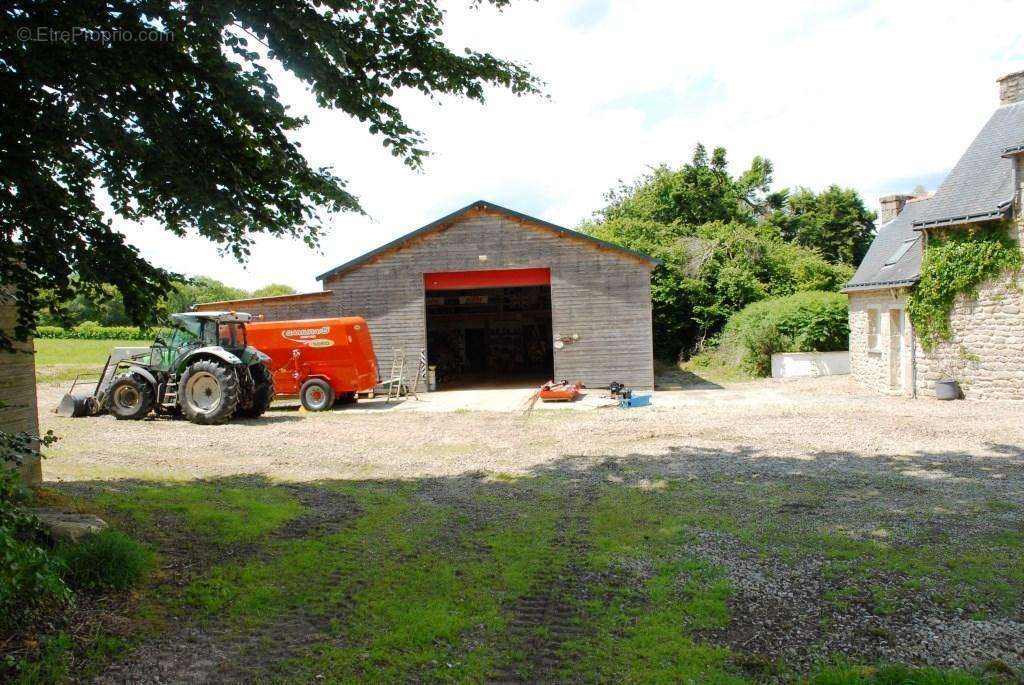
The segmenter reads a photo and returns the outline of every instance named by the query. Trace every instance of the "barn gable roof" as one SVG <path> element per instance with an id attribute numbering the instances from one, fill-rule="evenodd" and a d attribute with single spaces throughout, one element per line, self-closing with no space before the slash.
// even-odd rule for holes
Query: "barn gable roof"
<path id="1" fill-rule="evenodd" d="M 646 254 L 576 231 L 483 200 L 479 200 L 454 212 L 432 222 L 317 276 L 317 280 L 321 281 L 345 272 L 368 262 L 376 257 L 398 248 L 416 238 L 434 231 L 440 230 L 474 210 L 483 210 L 503 214 L 571 238 L 577 239 L 646 262 L 652 267 L 660 265 L 660 261 Z"/>

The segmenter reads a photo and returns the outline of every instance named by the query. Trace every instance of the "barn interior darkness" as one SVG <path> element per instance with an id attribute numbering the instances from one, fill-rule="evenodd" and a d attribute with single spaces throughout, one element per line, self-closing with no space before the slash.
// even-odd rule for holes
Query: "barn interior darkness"
<path id="1" fill-rule="evenodd" d="M 531 384 L 539 385 L 553 376 L 552 345 L 551 298 L 550 285 L 437 290 L 426 292 L 426 312 L 428 364 L 436 366 L 437 388 Z"/>

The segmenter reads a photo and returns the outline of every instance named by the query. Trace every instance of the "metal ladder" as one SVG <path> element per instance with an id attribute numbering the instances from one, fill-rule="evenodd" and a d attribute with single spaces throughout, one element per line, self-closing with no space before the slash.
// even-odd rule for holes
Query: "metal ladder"
<path id="1" fill-rule="evenodd" d="M 416 373 L 412 381 L 411 385 L 407 386 L 407 394 L 410 394 L 418 400 L 417 390 L 421 382 L 424 384 L 424 390 L 430 390 L 427 386 L 427 358 L 425 349 L 421 349 L 419 355 L 419 362 Z"/>
<path id="2" fill-rule="evenodd" d="M 178 393 L 177 381 L 168 380 L 165 385 L 163 397 L 161 403 L 162 406 L 172 408 L 177 405 Z"/>
<path id="3" fill-rule="evenodd" d="M 405 354 L 404 349 L 396 349 L 394 352 L 390 377 L 387 381 L 387 393 L 386 404 L 392 400 L 400 398 L 403 392 L 404 384 Z"/>

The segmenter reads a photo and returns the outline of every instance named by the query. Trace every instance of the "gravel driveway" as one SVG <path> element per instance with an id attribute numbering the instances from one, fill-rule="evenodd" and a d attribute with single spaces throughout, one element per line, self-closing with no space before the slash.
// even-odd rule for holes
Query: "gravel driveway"
<path id="1" fill-rule="evenodd" d="M 469 411 L 459 401 L 447 400 L 455 411 L 437 411 L 437 399 L 387 406 L 378 402 L 317 414 L 299 412 L 294 405 L 273 408 L 263 419 L 200 427 L 180 420 L 117 421 L 109 416 L 67 420 L 51 413 L 62 393 L 62 385 L 39 385 L 41 425 L 62 437 L 43 466 L 47 480 L 134 478 L 185 479 L 251 473 L 286 480 L 401 478 L 455 475 L 475 471 L 523 473 L 564 458 L 633 456 L 651 460 L 688 450 L 723 450 L 762 463 L 758 468 L 817 471 L 837 468 L 835 456 L 844 455 L 844 468 L 901 473 L 912 478 L 938 479 L 955 477 L 952 463 L 969 465 L 984 457 L 988 470 L 1020 463 L 1024 444 L 1024 405 L 1007 402 L 968 403 L 881 397 L 858 388 L 846 377 L 807 380 L 754 382 L 717 388 L 656 392 L 654 407 L 633 409 L 601 408 L 560 411 L 539 408 L 527 415 L 518 409 L 529 392 L 505 391 L 502 401 L 492 397 L 482 404 L 505 411 Z"/>

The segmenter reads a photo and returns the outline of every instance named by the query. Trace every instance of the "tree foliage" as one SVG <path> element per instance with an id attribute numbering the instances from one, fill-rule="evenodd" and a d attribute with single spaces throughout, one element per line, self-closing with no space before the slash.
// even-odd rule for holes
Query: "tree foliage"
<path id="1" fill-rule="evenodd" d="M 286 284 L 272 283 L 257 289 L 250 293 L 250 297 L 267 297 L 289 295 L 297 293 L 294 288 Z"/>
<path id="2" fill-rule="evenodd" d="M 170 288 L 175 275 L 146 262 L 113 228 L 101 208 L 99 187 L 114 214 L 129 220 L 154 219 L 179 238 L 194 230 L 240 260 L 247 257 L 255 235 L 291 236 L 316 246 L 323 212 L 360 211 L 359 203 L 332 169 L 311 167 L 292 136 L 307 121 L 288 112 L 266 66 L 275 60 L 307 86 L 320 106 L 336 109 L 360 121 L 406 164 L 418 168 L 426 155 L 423 134 L 408 123 L 394 100 L 403 91 L 460 96 L 483 101 L 488 84 L 523 94 L 538 92 L 539 82 L 520 65 L 472 50 L 456 53 L 443 42 L 443 13 L 436 0 L 363 0 L 275 3 L 216 0 L 209 2 L 158 0 L 15 0 L 0 11 L 0 282 L 14 285 L 19 297 L 18 337 L 26 336 L 42 303 L 56 309 L 79 293 L 96 299 L 107 284 L 121 291 L 126 312 L 136 324 L 152 323 L 158 313 L 154 305 Z M 472 5 L 506 6 L 509 0 L 473 0 Z M 0 331 L 0 344 L 10 347 L 9 332 Z"/>
<path id="3" fill-rule="evenodd" d="M 716 147 L 709 158 L 704 145 L 698 144 L 690 162 L 677 169 L 662 165 L 655 168 L 651 172 L 632 183 L 622 183 L 606 195 L 607 205 L 596 213 L 603 220 L 624 219 L 643 219 L 674 226 L 693 226 L 713 221 L 740 221 L 748 223 L 767 210 L 780 207 L 785 195 L 771 192 L 772 168 L 770 161 L 756 156 L 749 169 L 736 178 L 729 174 L 725 148 Z"/>
<path id="4" fill-rule="evenodd" d="M 125 327 L 132 323 L 119 290 L 110 286 L 102 286 L 95 297 L 79 292 L 70 301 L 60 302 L 56 308 L 44 307 L 37 314 L 37 323 L 41 326 L 56 326 L 71 328 L 87 322 L 92 322 L 104 327 Z M 172 281 L 170 290 L 157 301 L 157 309 L 171 313 L 187 311 L 193 304 L 279 295 L 295 294 L 294 287 L 282 284 L 270 284 L 250 292 L 240 288 L 233 287 L 211 277 L 198 276 L 193 278 Z"/>
<path id="5" fill-rule="evenodd" d="M 728 171 L 725 149 L 717 148 L 709 158 L 703 146 L 698 146 L 691 161 L 677 170 L 662 165 L 632 184 L 621 184 L 607 195 L 608 205 L 596 213 L 596 220 L 580 227 L 591 235 L 650 254 L 663 262 L 652 274 L 652 297 L 655 355 L 668 359 L 691 352 L 718 333 L 731 314 L 756 301 L 806 290 L 838 290 L 853 274 L 851 267 L 829 263 L 815 250 L 788 241 L 766 217 L 784 208 L 787 194 L 771 191 L 771 162 L 756 156 L 748 170 L 734 177 Z"/>
<path id="6" fill-rule="evenodd" d="M 187 280 L 178 280 L 173 283 L 171 291 L 167 293 L 165 300 L 167 312 L 180 312 L 187 311 L 194 304 L 230 300 L 242 299 L 248 297 L 249 293 L 243 289 L 230 286 L 210 277 L 204 276 L 200 276 Z"/>
<path id="7" fill-rule="evenodd" d="M 832 185 L 818 195 L 808 188 L 798 188 L 789 195 L 784 205 L 767 217 L 767 222 L 777 228 L 785 239 L 818 250 L 828 261 L 856 266 L 866 253 L 874 236 L 876 214 L 868 210 L 856 190 Z"/>

